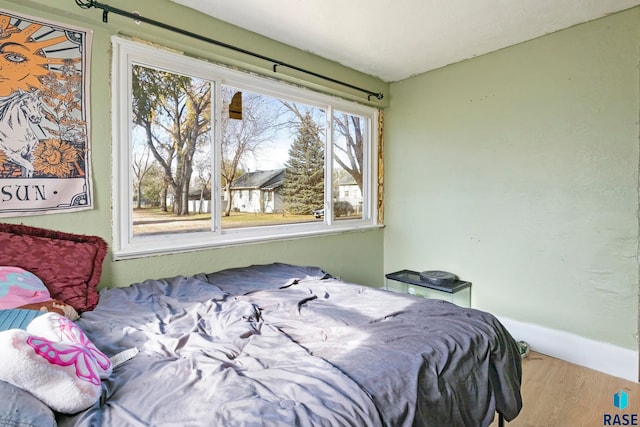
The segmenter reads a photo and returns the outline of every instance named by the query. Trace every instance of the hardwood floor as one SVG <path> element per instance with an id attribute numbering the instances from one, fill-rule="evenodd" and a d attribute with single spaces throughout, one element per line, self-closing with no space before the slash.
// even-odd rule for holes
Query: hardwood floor
<path id="1" fill-rule="evenodd" d="M 523 378 L 522 385 L 523 407 L 518 417 L 511 422 L 505 422 L 505 427 L 585 427 L 611 425 L 640 425 L 640 384 L 611 376 L 538 353 L 532 352 L 523 361 Z M 628 394 L 628 407 L 621 411 L 613 406 L 613 397 L 620 389 Z M 631 414 L 639 414 L 635 424 L 631 423 Z M 610 424 L 605 424 L 604 414 L 610 414 Z M 497 417 L 490 427 L 498 427 Z M 623 414 L 627 414 L 627 423 L 624 422 Z M 618 423 L 614 423 L 616 414 Z"/>

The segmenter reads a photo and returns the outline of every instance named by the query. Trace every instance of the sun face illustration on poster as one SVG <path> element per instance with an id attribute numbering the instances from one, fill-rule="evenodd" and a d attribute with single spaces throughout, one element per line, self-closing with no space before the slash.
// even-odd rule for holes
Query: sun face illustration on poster
<path id="1" fill-rule="evenodd" d="M 0 216 L 10 216 L 70 211 L 92 208 L 88 130 L 88 94 L 90 31 L 16 14 L 0 9 Z"/>

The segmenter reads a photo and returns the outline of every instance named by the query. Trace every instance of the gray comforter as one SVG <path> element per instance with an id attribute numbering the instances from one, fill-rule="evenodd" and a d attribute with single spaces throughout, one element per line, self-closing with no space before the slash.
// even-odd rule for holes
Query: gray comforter
<path id="1" fill-rule="evenodd" d="M 102 291 L 97 309 L 82 315 L 79 323 L 98 347 L 110 356 L 135 346 L 141 353 L 116 368 L 110 378 L 104 381 L 102 399 L 90 409 L 74 416 L 58 415 L 59 426 L 380 426 L 487 426 L 499 410 L 508 421 L 516 416 L 521 406 L 519 387 L 521 375 L 519 351 L 511 336 L 492 315 L 439 301 L 422 299 L 346 283 L 331 277 L 318 268 L 274 264 L 227 270 L 211 274 L 150 281 L 126 287 Z"/>

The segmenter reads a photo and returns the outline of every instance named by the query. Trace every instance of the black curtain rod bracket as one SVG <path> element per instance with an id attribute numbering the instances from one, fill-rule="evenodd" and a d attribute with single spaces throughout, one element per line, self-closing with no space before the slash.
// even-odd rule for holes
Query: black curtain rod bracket
<path id="1" fill-rule="evenodd" d="M 108 23 L 108 13 L 112 12 L 119 15 L 133 19 L 137 23 L 143 22 L 183 35 L 257 58 L 272 63 L 273 72 L 277 72 L 277 67 L 285 67 L 327 81 L 362 92 L 367 94 L 367 99 L 370 100 L 372 96 L 381 101 L 384 96 L 381 92 L 374 92 L 339 80 L 287 63 L 216 40 L 176 27 L 151 19 L 144 17 L 137 12 L 133 13 L 120 9 L 92 0 L 75 0 L 76 5 L 84 9 L 95 8 L 103 10 L 102 19 L 104 23 Z"/>

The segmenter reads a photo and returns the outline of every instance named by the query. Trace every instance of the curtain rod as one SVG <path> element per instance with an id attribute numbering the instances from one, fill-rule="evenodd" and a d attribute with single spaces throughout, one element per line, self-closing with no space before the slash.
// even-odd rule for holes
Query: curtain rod
<path id="1" fill-rule="evenodd" d="M 374 92 L 303 68 L 281 61 L 241 48 L 195 33 L 154 20 L 144 17 L 137 13 L 133 13 L 92 0 L 75 0 L 76 4 L 81 8 L 88 9 L 92 7 L 103 10 L 103 22 L 108 23 L 108 13 L 112 12 L 119 15 L 133 19 L 135 21 L 143 22 L 212 44 L 238 52 L 269 62 L 273 64 L 273 72 L 277 72 L 277 67 L 285 67 L 300 72 L 334 83 L 362 92 L 366 93 L 369 101 L 372 96 L 379 100 L 383 99 L 384 95 L 380 92 Z"/>

